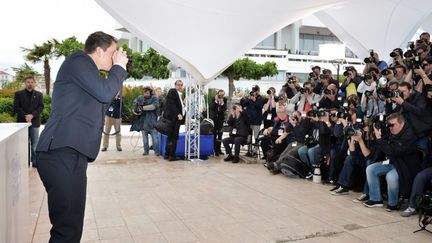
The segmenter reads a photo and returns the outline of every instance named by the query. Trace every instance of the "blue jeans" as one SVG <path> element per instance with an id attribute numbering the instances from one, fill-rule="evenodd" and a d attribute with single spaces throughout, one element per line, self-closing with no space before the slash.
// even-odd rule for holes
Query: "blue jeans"
<path id="1" fill-rule="evenodd" d="M 388 206 L 395 206 L 398 204 L 399 188 L 399 178 L 398 174 L 396 170 L 392 164 L 388 164 L 384 165 L 381 161 L 368 166 L 366 169 L 367 180 L 369 188 L 369 196 L 370 200 L 375 201 L 380 201 L 382 200 L 380 188 L 379 176 L 385 175 L 387 184 L 388 202 Z"/>
<path id="2" fill-rule="evenodd" d="M 311 168 L 316 164 L 320 162 L 318 161 L 317 163 L 316 159 L 321 151 L 319 145 L 317 145 L 309 149 L 307 146 L 303 146 L 299 148 L 298 153 L 300 158 L 302 162 L 306 163 Z"/>
<path id="3" fill-rule="evenodd" d="M 156 129 L 153 129 L 149 131 L 142 130 L 143 137 L 143 141 L 144 153 L 149 153 L 149 146 L 148 135 L 150 134 L 152 138 L 152 144 L 155 154 L 156 155 L 160 155 L 159 146 L 159 134 Z"/>
<path id="4" fill-rule="evenodd" d="M 33 164 L 34 166 L 36 163 L 36 149 L 39 138 L 39 127 L 29 127 L 29 139 L 31 146 L 31 158 L 30 160 Z"/>
<path id="5" fill-rule="evenodd" d="M 351 186 L 351 176 L 354 169 L 354 165 L 358 165 L 362 167 L 362 168 L 366 167 L 366 161 L 363 159 L 358 158 L 357 156 L 349 155 L 345 158 L 344 164 L 342 170 L 339 176 L 338 184 L 346 188 L 350 186 Z"/>

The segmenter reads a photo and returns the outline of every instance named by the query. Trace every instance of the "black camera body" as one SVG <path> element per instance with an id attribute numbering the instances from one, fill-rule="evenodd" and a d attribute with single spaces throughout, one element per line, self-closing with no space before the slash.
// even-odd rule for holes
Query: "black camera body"
<path id="1" fill-rule="evenodd" d="M 299 88 L 297 89 L 299 93 L 300 92 L 302 94 L 304 94 L 308 91 L 304 88 Z"/>
<path id="2" fill-rule="evenodd" d="M 383 129 L 387 128 L 386 116 L 381 114 L 381 115 L 374 116 L 372 120 L 373 126 L 377 129 Z"/>
<path id="3" fill-rule="evenodd" d="M 391 91 L 393 90 L 382 89 L 378 89 L 377 92 L 378 94 L 383 96 L 388 99 L 391 98 L 397 97 L 398 96 L 403 97 L 403 95 L 399 90 L 395 90 Z"/>
<path id="4" fill-rule="evenodd" d="M 364 92 L 364 95 L 367 97 L 372 97 L 373 95 L 373 91 L 368 90 Z"/>
<path id="5" fill-rule="evenodd" d="M 327 88 L 325 89 L 324 90 L 324 94 L 327 95 L 335 95 L 335 91 Z"/>

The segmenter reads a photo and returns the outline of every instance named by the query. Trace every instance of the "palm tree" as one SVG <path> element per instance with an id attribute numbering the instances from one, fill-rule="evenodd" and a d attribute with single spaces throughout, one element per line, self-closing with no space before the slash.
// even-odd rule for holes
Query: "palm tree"
<path id="1" fill-rule="evenodd" d="M 55 44 L 59 42 L 54 39 L 41 44 L 43 45 L 38 45 L 34 44 L 34 46 L 32 49 L 28 48 L 22 48 L 23 51 L 26 52 L 25 59 L 33 63 L 36 63 L 43 62 L 44 66 L 44 76 L 46 88 L 46 94 L 49 95 L 50 93 L 50 85 L 51 81 L 50 70 L 49 60 L 55 56 Z"/>

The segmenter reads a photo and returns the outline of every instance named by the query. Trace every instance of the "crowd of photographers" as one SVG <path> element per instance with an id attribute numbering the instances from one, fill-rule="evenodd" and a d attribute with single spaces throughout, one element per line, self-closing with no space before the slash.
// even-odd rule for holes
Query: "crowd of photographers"
<path id="1" fill-rule="evenodd" d="M 288 154 L 295 156 L 310 169 L 305 178 L 312 178 L 313 167 L 320 166 L 323 177 L 326 181 L 335 185 L 331 193 L 335 195 L 347 194 L 352 188 L 359 188 L 364 192 L 353 202 L 361 202 L 368 207 L 384 207 L 383 200 L 387 200 L 386 211 L 398 210 L 401 206 L 401 198 L 409 199 L 409 205 L 400 215 L 410 216 L 416 213 L 415 196 L 432 185 L 431 148 L 430 137 L 432 130 L 432 47 L 429 33 L 424 32 L 418 40 L 409 44 L 405 52 L 398 47 L 389 54 L 393 62 L 387 63 L 380 59 L 377 53 L 371 50 L 370 56 L 364 60 L 366 64 L 363 71 L 348 66 L 343 74 L 346 78 L 340 83 L 334 79 L 330 70 L 313 67 L 308 79 L 302 83 L 294 76 L 287 76 L 287 82 L 280 91 L 270 88 L 265 95 L 261 95 L 259 86 L 254 86 L 248 97 L 241 98 L 240 104 L 235 104 L 229 116 L 230 136 L 223 141 L 227 155 L 225 161 L 238 162 L 239 150 L 240 145 L 254 145 L 246 140 L 249 133 L 261 144 L 267 166 L 273 168 Z M 231 152 L 230 144 L 235 144 L 235 154 Z M 253 156 L 253 149 L 249 149 L 247 156 Z M 263 123 L 264 129 L 259 131 Z"/>

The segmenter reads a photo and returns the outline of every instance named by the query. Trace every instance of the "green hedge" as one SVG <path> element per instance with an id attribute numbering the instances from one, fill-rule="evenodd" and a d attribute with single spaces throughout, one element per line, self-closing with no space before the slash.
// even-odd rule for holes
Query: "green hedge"
<path id="1" fill-rule="evenodd" d="M 0 123 L 12 123 L 16 121 L 16 118 L 7 113 L 3 112 L 0 112 Z"/>
<path id="2" fill-rule="evenodd" d="M 6 113 L 12 116 L 14 116 L 13 99 L 14 98 L 0 98 L 0 113 Z"/>

